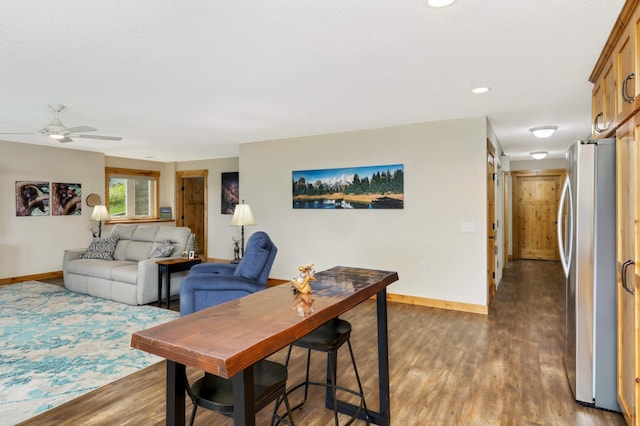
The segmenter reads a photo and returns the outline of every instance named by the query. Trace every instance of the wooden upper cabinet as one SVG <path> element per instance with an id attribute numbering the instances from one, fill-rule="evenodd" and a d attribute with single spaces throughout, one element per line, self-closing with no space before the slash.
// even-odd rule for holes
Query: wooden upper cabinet
<path id="1" fill-rule="evenodd" d="M 637 26 L 636 19 L 637 14 L 634 14 L 632 20 L 626 27 L 615 48 L 615 63 L 617 70 L 618 92 L 616 96 L 617 100 L 617 122 L 622 123 L 625 119 L 629 118 L 634 111 L 636 106 L 637 89 L 636 66 L 636 46 L 635 35 Z"/>
<path id="2" fill-rule="evenodd" d="M 615 23 L 589 79 L 594 85 L 592 96 L 592 138 L 598 138 L 615 136 L 615 130 L 633 116 L 640 108 L 640 0 L 627 0 L 624 5 Z"/>
<path id="3" fill-rule="evenodd" d="M 603 70 L 603 74 L 596 80 L 592 94 L 592 134 L 593 138 L 602 138 L 608 136 L 615 128 L 617 124 L 616 105 L 616 75 L 613 58 L 611 58 L 607 63 Z"/>

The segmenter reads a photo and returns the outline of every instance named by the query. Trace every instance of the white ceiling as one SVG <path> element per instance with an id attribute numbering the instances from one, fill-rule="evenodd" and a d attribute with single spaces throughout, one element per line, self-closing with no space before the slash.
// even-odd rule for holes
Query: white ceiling
<path id="1" fill-rule="evenodd" d="M 67 127 L 86 125 L 98 128 L 98 135 L 123 136 L 122 142 L 79 139 L 63 145 L 43 135 L 0 135 L 5 140 L 101 152 L 113 156 L 164 161 L 179 161 L 236 156 L 241 143 L 464 117 L 487 115 L 507 155 L 524 160 L 532 150 L 546 150 L 559 159 L 571 143 L 590 134 L 590 73 L 625 1 L 621 0 L 461 0 L 442 10 L 425 7 L 426 0 L 192 0 L 188 1 L 124 0 L 98 1 L 66 0 L 24 0 L 4 2 L 0 14 L 0 132 L 36 132 L 54 118 L 47 104 L 66 104 L 60 118 Z M 530 127 L 551 124 L 560 128 L 551 139 L 537 140 L 527 131 Z M 471 88 L 488 85 L 493 89 L 486 95 L 472 95 Z"/>

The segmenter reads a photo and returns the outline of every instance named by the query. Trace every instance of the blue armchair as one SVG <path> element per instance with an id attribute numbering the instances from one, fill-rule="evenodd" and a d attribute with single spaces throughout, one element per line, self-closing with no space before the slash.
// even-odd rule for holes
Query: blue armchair
<path id="1" fill-rule="evenodd" d="M 251 294 L 266 288 L 266 284 L 277 252 L 277 248 L 265 232 L 256 232 L 247 240 L 247 246 L 243 258 L 238 264 L 204 263 L 192 267 L 188 276 L 181 281 L 180 292 L 180 315 L 184 316 L 194 312 Z"/>

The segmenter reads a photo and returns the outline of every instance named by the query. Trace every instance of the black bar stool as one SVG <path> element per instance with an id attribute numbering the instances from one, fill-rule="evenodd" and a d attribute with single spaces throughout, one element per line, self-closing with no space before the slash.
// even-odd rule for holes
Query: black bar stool
<path id="1" fill-rule="evenodd" d="M 305 381 L 289 388 L 285 396 L 289 395 L 304 386 L 304 396 L 303 400 L 287 411 L 294 411 L 301 408 L 307 401 L 309 386 L 320 386 L 326 388 L 326 407 L 333 409 L 335 425 L 338 426 L 338 406 L 343 404 L 337 400 L 337 391 L 345 392 L 359 397 L 359 405 L 351 406 L 356 409 L 349 413 L 353 416 L 345 425 L 349 425 L 359 418 L 364 419 L 368 425 L 370 423 L 361 381 L 358 372 L 350 340 L 351 324 L 347 321 L 335 318 L 294 342 L 289 348 L 285 365 L 288 367 L 292 350 L 294 346 L 307 349 L 307 361 Z M 350 389 L 337 385 L 337 351 L 345 342 L 347 344 L 358 386 L 358 391 Z M 327 353 L 327 377 L 326 382 L 318 382 L 310 381 L 310 359 L 312 350 Z M 283 399 L 279 398 L 276 404 L 276 412 Z M 279 424 L 274 417 L 272 424 Z M 287 417 L 286 413 L 283 417 Z"/>
<path id="2" fill-rule="evenodd" d="M 282 364 L 263 359 L 254 365 L 254 388 L 255 412 L 259 411 L 273 401 L 277 400 L 272 419 L 272 423 L 276 420 L 291 426 L 295 426 L 288 401 L 286 388 L 287 374 L 287 368 Z M 189 425 L 193 425 L 198 405 L 227 416 L 233 416 L 233 397 L 232 380 L 223 378 L 206 372 L 203 378 L 197 380 L 190 387 L 187 381 L 186 390 L 193 403 L 193 408 Z M 277 409 L 283 399 L 287 410 L 284 416 L 277 415 Z M 284 418 L 289 417 L 289 422 Z"/>

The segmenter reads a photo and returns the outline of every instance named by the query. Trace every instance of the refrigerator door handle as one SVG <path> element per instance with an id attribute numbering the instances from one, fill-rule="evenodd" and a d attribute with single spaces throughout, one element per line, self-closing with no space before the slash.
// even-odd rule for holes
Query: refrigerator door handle
<path id="1" fill-rule="evenodd" d="M 634 264 L 634 260 L 627 260 L 622 264 L 621 269 L 621 283 L 623 287 L 626 291 L 632 295 L 634 295 L 634 291 L 632 290 L 628 287 L 626 277 L 627 273 L 627 269 L 629 266 Z"/>
<path id="2" fill-rule="evenodd" d="M 569 176 L 567 175 L 564 182 L 559 203 L 557 222 L 557 236 L 561 263 L 565 277 L 568 277 L 572 253 L 574 220 L 573 215 L 573 203 Z M 568 252 L 565 252 L 565 242 L 563 237 L 564 233 L 563 224 L 563 216 L 566 207 L 568 207 L 569 221 L 569 225 Z"/>

